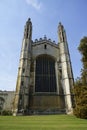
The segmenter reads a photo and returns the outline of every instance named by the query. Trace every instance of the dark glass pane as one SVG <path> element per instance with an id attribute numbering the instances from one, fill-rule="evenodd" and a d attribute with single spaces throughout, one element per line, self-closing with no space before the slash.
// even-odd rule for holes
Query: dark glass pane
<path id="1" fill-rule="evenodd" d="M 35 91 L 38 92 L 56 92 L 56 83 L 55 68 L 55 63 L 54 59 L 49 56 L 45 55 L 44 55 L 37 57 L 36 62 L 36 70 L 35 85 Z"/>

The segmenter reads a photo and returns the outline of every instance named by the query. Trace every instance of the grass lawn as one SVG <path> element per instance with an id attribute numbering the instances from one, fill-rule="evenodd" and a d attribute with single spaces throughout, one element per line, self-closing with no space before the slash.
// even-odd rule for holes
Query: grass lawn
<path id="1" fill-rule="evenodd" d="M 87 120 L 81 119 L 79 119 L 73 116 L 67 115 L 46 115 L 42 116 L 15 116 L 17 117 L 9 116 L 0 116 L 0 130 L 87 130 Z"/>

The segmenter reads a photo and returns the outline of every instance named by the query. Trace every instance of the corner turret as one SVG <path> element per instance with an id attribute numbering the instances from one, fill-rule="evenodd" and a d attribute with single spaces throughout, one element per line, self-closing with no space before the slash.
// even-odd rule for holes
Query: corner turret
<path id="1" fill-rule="evenodd" d="M 24 31 L 24 38 L 28 39 L 26 38 L 31 39 L 32 39 L 32 23 L 30 17 L 26 23 Z"/>
<path id="2" fill-rule="evenodd" d="M 73 80 L 74 82 L 73 77 L 72 68 L 71 63 L 69 51 L 68 46 L 66 35 L 66 33 L 64 27 L 61 23 L 59 23 L 58 30 L 59 47 L 60 51 L 60 61 L 62 72 L 62 77 L 61 81 L 62 79 L 62 83 L 63 87 L 62 85 L 64 91 L 65 97 L 66 111 L 67 114 L 72 113 L 72 99 L 71 90 L 73 87 Z"/>
<path id="3" fill-rule="evenodd" d="M 30 85 L 30 68 L 31 62 L 32 46 L 32 24 L 30 19 L 30 17 L 26 23 L 24 31 L 24 35 L 22 43 L 22 45 L 20 59 L 18 73 L 16 88 L 16 90 L 14 102 L 13 115 L 17 115 L 21 110 L 23 114 L 25 110 L 26 111 L 27 111 L 29 102 L 29 94 L 28 96 Z"/>
<path id="4" fill-rule="evenodd" d="M 58 31 L 58 36 L 59 40 L 58 38 L 60 44 L 61 41 L 62 42 L 67 42 L 66 33 L 64 27 L 61 23 L 62 22 L 59 22 Z"/>

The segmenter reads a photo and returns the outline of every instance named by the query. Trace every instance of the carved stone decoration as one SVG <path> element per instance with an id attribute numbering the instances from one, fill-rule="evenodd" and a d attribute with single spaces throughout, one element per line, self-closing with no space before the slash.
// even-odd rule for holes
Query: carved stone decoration
<path id="1" fill-rule="evenodd" d="M 65 34 L 63 33 L 65 33 L 63 25 L 60 23 L 59 22 L 58 30 L 59 38 L 59 42 L 65 42 Z"/>

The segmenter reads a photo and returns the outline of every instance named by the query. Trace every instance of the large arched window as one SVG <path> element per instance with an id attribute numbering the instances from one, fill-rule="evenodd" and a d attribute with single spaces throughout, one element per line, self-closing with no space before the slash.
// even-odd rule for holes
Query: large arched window
<path id="1" fill-rule="evenodd" d="M 55 68 L 55 60 L 50 56 L 46 55 L 42 55 L 36 58 L 36 67 L 35 82 L 35 92 L 56 92 L 56 83 Z"/>

